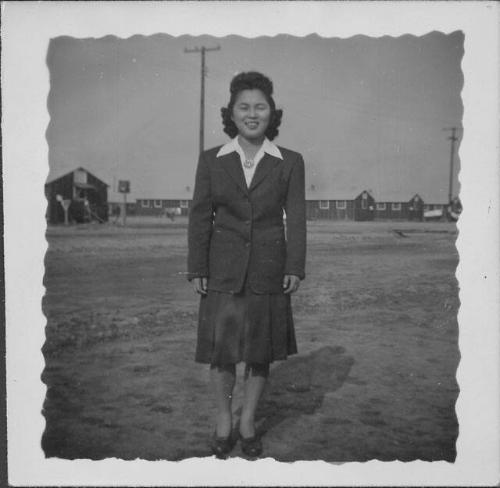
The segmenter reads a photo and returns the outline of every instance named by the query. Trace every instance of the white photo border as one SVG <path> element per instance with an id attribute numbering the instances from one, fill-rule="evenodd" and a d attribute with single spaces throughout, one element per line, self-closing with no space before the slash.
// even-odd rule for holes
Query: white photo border
<path id="1" fill-rule="evenodd" d="M 14 486 L 97 485 L 186 485 L 290 485 L 312 486 L 331 485 L 492 485 L 500 482 L 499 413 L 499 296 L 499 118 L 499 79 L 498 4 L 491 2 L 367 2 L 2 2 L 2 115 L 5 241 L 8 456 L 9 483 Z M 115 35 L 124 39 L 135 34 L 151 35 L 156 33 L 224 36 L 235 33 L 249 37 L 287 33 L 298 37 L 314 33 L 327 37 L 423 35 L 436 30 L 447 34 L 459 30 L 465 34 L 465 52 L 462 65 L 465 79 L 463 91 L 464 113 L 464 136 L 460 147 L 462 212 L 457 245 L 461 257 L 457 273 L 460 285 L 459 340 L 461 359 L 457 375 L 461 391 L 456 407 L 460 425 L 456 462 L 371 462 L 335 465 L 322 462 L 279 463 L 267 458 L 252 463 L 238 459 L 223 462 L 211 459 L 191 459 L 178 462 L 125 461 L 113 459 L 99 461 L 46 459 L 39 443 L 46 423 L 40 411 L 47 390 L 39 377 L 45 364 L 41 349 L 46 321 L 41 311 L 45 251 L 45 200 L 43 189 L 48 172 L 48 149 L 45 133 L 50 120 L 47 108 L 49 77 L 46 59 L 50 38 L 64 35 L 81 38 Z"/>

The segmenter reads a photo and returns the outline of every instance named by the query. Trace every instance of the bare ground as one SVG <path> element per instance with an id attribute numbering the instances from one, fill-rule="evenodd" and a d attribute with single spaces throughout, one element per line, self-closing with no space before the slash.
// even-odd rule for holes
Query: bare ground
<path id="1" fill-rule="evenodd" d="M 446 223 L 372 222 L 309 222 L 307 277 L 293 301 L 299 355 L 273 365 L 270 382 L 259 412 L 258 428 L 263 435 L 265 455 L 283 461 L 322 459 L 331 462 L 378 460 L 455 460 L 458 429 L 455 407 L 458 390 L 455 374 L 459 360 L 457 315 L 459 290 L 454 274 L 459 259 L 455 248 L 456 226 Z M 127 227 L 100 225 L 49 228 L 43 308 L 47 318 L 44 371 L 42 377 L 48 388 L 43 412 L 48 423 L 41 443 L 47 457 L 104 459 L 108 457 L 176 460 L 210 455 L 209 438 L 213 430 L 213 410 L 206 366 L 193 363 L 198 302 L 185 278 L 186 222 L 154 219 L 129 219 Z M 241 375 L 235 397 L 235 418 L 241 398 Z M 232 455 L 242 455 L 238 445 Z"/>

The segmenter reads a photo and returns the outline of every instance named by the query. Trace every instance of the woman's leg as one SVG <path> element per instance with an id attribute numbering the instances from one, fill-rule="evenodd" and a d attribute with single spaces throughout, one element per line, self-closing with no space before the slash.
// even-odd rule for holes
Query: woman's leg
<path id="1" fill-rule="evenodd" d="M 255 413 L 266 384 L 269 373 L 269 364 L 253 364 L 246 366 L 245 375 L 245 382 L 244 397 L 240 421 L 240 434 L 245 438 L 252 438 L 255 434 Z"/>
<path id="2" fill-rule="evenodd" d="M 211 379 L 215 394 L 216 406 L 217 413 L 216 416 L 216 433 L 217 437 L 228 437 L 232 429 L 232 398 L 235 382 L 236 372 L 234 363 L 229 365 L 211 365 Z"/>

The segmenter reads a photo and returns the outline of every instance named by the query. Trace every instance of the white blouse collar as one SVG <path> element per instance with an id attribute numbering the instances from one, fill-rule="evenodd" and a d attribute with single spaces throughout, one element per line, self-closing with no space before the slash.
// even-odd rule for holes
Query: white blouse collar
<path id="1" fill-rule="evenodd" d="M 236 137 L 221 147 L 216 156 L 216 157 L 220 157 L 234 152 L 241 154 L 243 151 L 238 141 L 237 135 Z M 268 139 L 266 137 L 259 151 L 262 151 L 270 155 L 278 158 L 283 160 L 283 157 L 278 147 Z"/>

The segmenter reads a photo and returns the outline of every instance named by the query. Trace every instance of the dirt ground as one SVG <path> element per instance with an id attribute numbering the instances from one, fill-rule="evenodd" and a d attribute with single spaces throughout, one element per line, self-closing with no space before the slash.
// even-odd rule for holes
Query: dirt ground
<path id="1" fill-rule="evenodd" d="M 455 460 L 458 429 L 455 407 L 458 391 L 455 375 L 459 360 L 457 314 L 459 303 L 455 271 L 459 258 L 455 248 L 456 226 L 448 223 L 370 222 L 308 222 L 307 277 L 293 300 L 299 354 L 272 366 L 270 381 L 259 412 L 258 429 L 263 435 L 265 455 L 281 461 L 318 460 L 333 462 L 377 460 Z M 158 218 L 129 219 L 126 227 L 94 224 L 48 228 L 44 308 L 47 319 L 45 354 L 46 364 L 42 377 L 48 388 L 43 412 L 48 423 L 41 443 L 47 457 L 104 459 L 108 457 L 177 460 L 211 455 L 208 442 L 214 426 L 207 367 L 193 362 L 198 300 L 185 278 L 186 242 L 186 220 L 178 219 L 174 222 Z M 240 368 L 234 410 L 237 418 L 242 389 L 242 372 Z M 231 455 L 242 456 L 238 445 Z"/>

